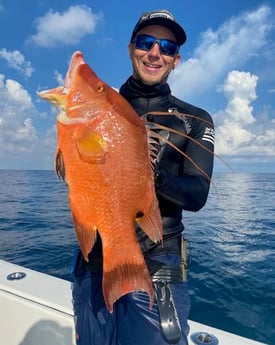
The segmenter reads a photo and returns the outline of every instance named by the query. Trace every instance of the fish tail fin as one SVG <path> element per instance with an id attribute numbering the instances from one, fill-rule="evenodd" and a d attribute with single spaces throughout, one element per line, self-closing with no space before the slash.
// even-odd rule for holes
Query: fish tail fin
<path id="1" fill-rule="evenodd" d="M 113 311 L 113 304 L 122 296 L 132 292 L 139 291 L 143 291 L 148 293 L 149 299 L 149 306 L 151 310 L 154 300 L 154 292 L 152 283 L 150 275 L 144 260 L 143 262 L 138 264 L 132 263 L 126 263 L 119 266 L 114 267 L 111 271 L 104 271 L 103 280 L 103 293 L 107 309 L 111 312 Z"/>

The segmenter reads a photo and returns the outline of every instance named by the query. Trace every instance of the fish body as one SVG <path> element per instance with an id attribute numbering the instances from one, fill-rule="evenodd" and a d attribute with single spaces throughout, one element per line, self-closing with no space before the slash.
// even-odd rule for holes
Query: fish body
<path id="1" fill-rule="evenodd" d="M 76 233 L 84 257 L 88 262 L 88 256 L 99 233 L 102 240 L 103 256 L 103 293 L 107 309 L 112 311 L 114 302 L 119 298 L 127 293 L 140 290 L 147 292 L 150 298 L 150 306 L 153 302 L 153 291 L 151 279 L 135 234 L 135 222 L 137 222 L 147 235 L 155 242 L 162 241 L 162 229 L 160 213 L 154 187 L 154 177 L 150 162 L 146 128 L 144 122 L 122 96 L 100 79 L 96 75 L 85 61 L 81 52 L 75 52 L 72 57 L 63 87 L 59 87 L 38 93 L 40 97 L 47 100 L 59 108 L 60 112 L 57 118 L 57 145 L 55 167 L 57 174 L 65 180 L 68 186 L 68 197 Z"/>

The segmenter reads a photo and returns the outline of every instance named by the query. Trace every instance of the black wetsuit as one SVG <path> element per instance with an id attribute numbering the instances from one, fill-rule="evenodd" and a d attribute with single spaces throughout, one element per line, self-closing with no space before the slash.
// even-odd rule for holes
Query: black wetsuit
<path id="1" fill-rule="evenodd" d="M 128 101 L 140 116 L 148 114 L 147 119 L 178 131 L 188 136 L 184 137 L 165 130 L 160 133 L 184 152 L 186 157 L 167 144 L 164 144 L 159 153 L 156 176 L 156 189 L 163 222 L 164 240 L 163 245 L 155 244 L 146 236 L 142 230 L 138 230 L 138 234 L 143 253 L 147 255 L 178 251 L 173 238 L 180 237 L 183 230 L 182 219 L 182 210 L 197 211 L 203 207 L 207 199 L 213 167 L 214 131 L 212 120 L 210 116 L 206 111 L 178 99 L 171 95 L 169 84 L 161 84 L 154 86 L 147 86 L 129 77 L 126 83 L 122 85 L 120 92 Z M 170 112 L 170 115 L 150 116 L 150 112 Z M 177 113 L 188 114 L 182 117 Z"/>

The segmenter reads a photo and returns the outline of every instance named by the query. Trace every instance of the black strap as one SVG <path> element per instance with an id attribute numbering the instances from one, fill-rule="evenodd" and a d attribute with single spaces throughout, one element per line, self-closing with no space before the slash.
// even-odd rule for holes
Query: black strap
<path id="1" fill-rule="evenodd" d="M 166 282 L 160 281 L 156 281 L 154 284 L 155 291 L 159 312 L 160 320 L 160 324 L 163 335 L 169 344 L 177 344 L 181 337 L 181 329 L 179 321 L 177 315 L 172 292 L 170 284 Z"/>
<path id="2" fill-rule="evenodd" d="M 150 274 L 153 282 L 160 281 L 168 282 L 173 283 L 179 283 L 183 281 L 182 272 L 182 271 L 181 267 L 175 266 L 170 266 L 153 259 L 146 257 L 145 260 Z"/>
<path id="3" fill-rule="evenodd" d="M 145 257 L 145 261 L 148 268 L 149 272 L 151 276 L 152 277 L 159 269 L 165 265 L 165 264 L 160 262 L 156 260 L 154 260 L 149 257 Z"/>
<path id="4" fill-rule="evenodd" d="M 159 270 L 152 275 L 152 281 L 155 282 L 160 281 L 170 283 L 179 283 L 183 281 L 182 276 L 182 272 L 181 267 L 177 267 L 165 265 L 163 265 Z"/>
<path id="5" fill-rule="evenodd" d="M 179 283 L 183 281 L 181 267 L 173 266 L 166 265 L 156 260 L 151 259 L 147 257 L 146 260 L 147 265 L 152 278 L 152 281 L 154 286 L 159 313 L 160 321 L 160 327 L 162 331 L 164 337 L 169 344 L 177 344 L 181 337 L 181 329 L 180 324 L 178 319 L 171 288 L 170 283 Z"/>

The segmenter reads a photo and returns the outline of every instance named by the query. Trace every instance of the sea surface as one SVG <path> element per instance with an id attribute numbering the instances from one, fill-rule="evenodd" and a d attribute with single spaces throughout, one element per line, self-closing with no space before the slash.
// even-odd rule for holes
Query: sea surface
<path id="1" fill-rule="evenodd" d="M 190 319 L 200 322 L 269 344 L 275 344 L 275 178 L 275 174 L 248 174 L 225 173 L 214 175 L 213 182 L 207 204 L 201 211 L 194 213 L 184 212 L 185 236 L 188 242 L 189 264 L 188 276 L 192 307 Z M 0 178 L 0 258 L 36 270 L 69 280 L 72 279 L 70 268 L 74 252 L 77 246 L 67 200 L 67 188 L 63 181 L 59 180 L 53 171 L 15 171 L 1 170 Z"/>

